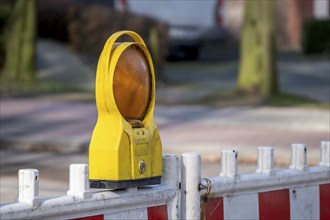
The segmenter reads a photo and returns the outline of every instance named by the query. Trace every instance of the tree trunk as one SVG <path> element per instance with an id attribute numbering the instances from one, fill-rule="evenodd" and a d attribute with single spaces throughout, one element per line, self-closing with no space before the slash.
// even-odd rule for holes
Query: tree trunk
<path id="1" fill-rule="evenodd" d="M 27 82 L 35 81 L 35 68 L 36 46 L 36 4 L 35 0 L 16 0 L 13 10 L 9 18 L 6 35 L 6 58 L 4 72 L 5 77 L 18 81 L 29 81 Z"/>
<path id="2" fill-rule="evenodd" d="M 240 66 L 238 84 L 238 89 L 247 92 L 257 92 L 266 97 L 275 95 L 278 91 L 276 72 L 276 54 L 275 31 L 275 15 L 276 1 L 264 0 L 252 1 L 254 0 L 245 1 L 245 12 L 244 19 L 241 42 L 241 49 Z"/>

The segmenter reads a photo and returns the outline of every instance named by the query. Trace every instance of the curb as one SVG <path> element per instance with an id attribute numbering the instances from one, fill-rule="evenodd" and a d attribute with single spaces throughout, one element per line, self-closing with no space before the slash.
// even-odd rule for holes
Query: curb
<path id="1" fill-rule="evenodd" d="M 167 147 L 168 145 L 163 146 L 163 153 L 175 154 L 180 155 L 185 152 L 198 152 L 201 156 L 203 162 L 210 163 L 219 163 L 221 159 L 221 150 L 226 149 L 234 150 L 238 151 L 238 164 L 253 164 L 257 165 L 258 150 L 257 146 L 251 146 L 229 147 L 233 145 L 227 144 L 220 144 L 226 147 L 220 147 L 216 144 L 209 144 L 196 146 L 196 144 L 186 145 L 171 145 L 171 147 Z M 288 148 L 278 147 L 274 147 L 274 167 L 287 167 L 291 165 L 291 146 L 288 146 Z M 308 148 L 307 157 L 307 164 L 310 166 L 314 166 L 319 164 L 320 160 L 320 148 Z"/>

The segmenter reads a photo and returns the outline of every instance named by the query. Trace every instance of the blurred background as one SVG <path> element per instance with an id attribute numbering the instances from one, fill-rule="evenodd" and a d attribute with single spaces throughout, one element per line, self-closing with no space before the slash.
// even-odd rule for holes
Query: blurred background
<path id="1" fill-rule="evenodd" d="M 330 7 L 329 0 L 261 0 L 257 1 L 241 0 L 63 0 L 0 0 L 0 160 L 1 168 L 0 177 L 1 203 L 13 202 L 17 194 L 17 171 L 24 168 L 35 168 L 40 170 L 40 197 L 64 195 L 68 188 L 69 163 L 88 162 L 88 146 L 97 117 L 94 94 L 96 65 L 105 42 L 110 35 L 119 30 L 134 30 L 145 40 L 153 59 L 156 71 L 157 87 L 155 117 L 163 144 L 163 153 L 181 154 L 182 152 L 195 151 L 202 155 L 203 176 L 218 175 L 220 171 L 220 153 L 222 149 L 237 149 L 239 153 L 239 172 L 256 172 L 257 146 L 273 146 L 275 150 L 275 166 L 279 169 L 290 165 L 290 145 L 295 142 L 308 144 L 308 165 L 319 164 L 319 142 L 330 140 L 330 105 L 330 24 L 329 19 Z"/>

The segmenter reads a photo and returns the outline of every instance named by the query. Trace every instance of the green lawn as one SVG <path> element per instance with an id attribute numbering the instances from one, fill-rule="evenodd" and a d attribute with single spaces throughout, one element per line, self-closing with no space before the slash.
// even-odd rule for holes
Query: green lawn
<path id="1" fill-rule="evenodd" d="M 2 97 L 11 96 L 29 96 L 34 95 L 51 94 L 55 93 L 72 92 L 86 92 L 86 89 L 82 88 L 82 87 L 70 85 L 62 83 L 50 82 L 35 82 L 31 83 L 25 82 L 18 82 L 4 77 L 0 77 L 0 93 Z"/>

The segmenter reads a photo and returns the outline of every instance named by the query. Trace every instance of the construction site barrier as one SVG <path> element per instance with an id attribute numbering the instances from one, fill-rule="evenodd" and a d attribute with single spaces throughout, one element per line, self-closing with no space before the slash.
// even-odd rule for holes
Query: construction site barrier
<path id="1" fill-rule="evenodd" d="M 194 152 L 182 154 L 181 163 L 176 155 L 163 155 L 163 169 L 162 184 L 138 188 L 130 188 L 123 190 L 90 190 L 88 180 L 88 164 L 74 164 L 70 166 L 70 180 L 69 189 L 66 196 L 43 200 L 39 198 L 39 171 L 34 169 L 19 170 L 19 194 L 17 203 L 7 204 L 2 204 L 0 208 L 0 219 L 99 219 L 252 219 L 330 219 L 330 142 L 321 142 L 320 161 L 319 166 L 307 167 L 307 146 L 303 144 L 293 144 L 291 151 L 291 166 L 287 169 L 274 169 L 274 147 L 258 147 L 258 164 L 256 173 L 246 174 L 239 174 L 237 160 L 238 152 L 234 150 L 221 150 L 221 171 L 218 177 L 201 178 L 201 158 L 199 154 Z"/>
<path id="2" fill-rule="evenodd" d="M 198 218 L 201 211 L 203 219 L 215 219 L 219 220 L 224 219 L 330 219 L 330 154 L 329 152 L 330 146 L 329 142 L 321 142 L 321 159 L 319 166 L 307 167 L 307 146 L 303 144 L 293 144 L 291 151 L 291 164 L 289 169 L 276 170 L 273 165 L 274 159 L 274 151 L 273 147 L 258 147 L 258 165 L 256 173 L 239 175 L 237 171 L 237 161 L 238 153 L 234 150 L 223 150 L 221 154 L 221 163 L 222 167 L 220 175 L 221 176 L 201 179 L 201 185 L 198 189 L 203 189 L 204 193 L 199 197 L 202 205 L 193 204 L 189 201 L 196 201 L 198 198 L 191 200 L 187 200 L 187 206 L 185 211 L 187 219 L 194 219 Z M 190 161 L 197 167 L 201 160 L 195 156 L 194 160 Z M 186 177 L 188 184 L 192 177 Z M 197 210 L 200 206 L 201 210 Z"/>

